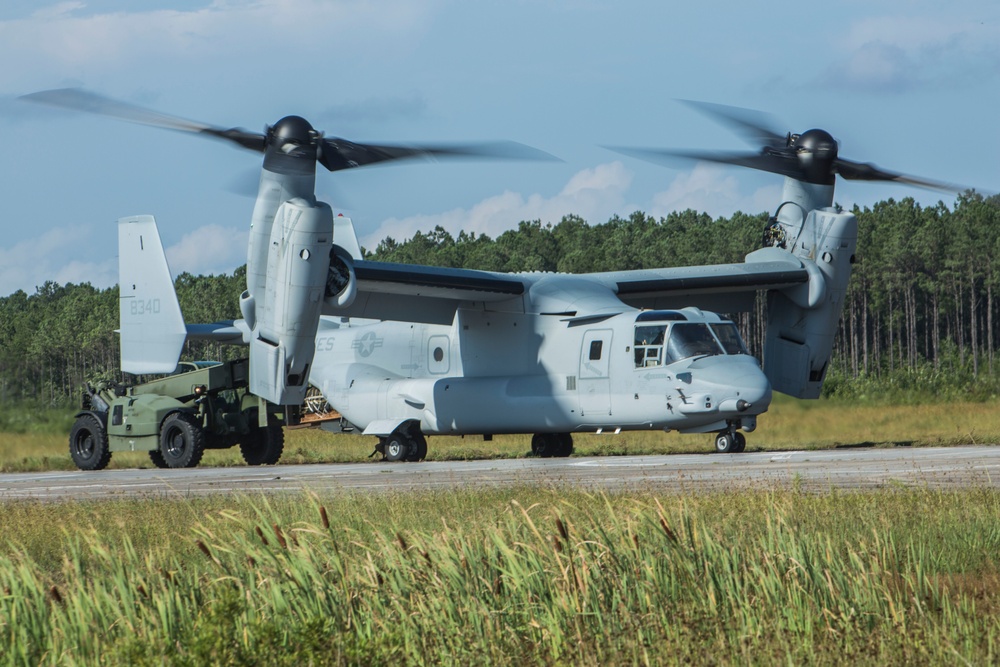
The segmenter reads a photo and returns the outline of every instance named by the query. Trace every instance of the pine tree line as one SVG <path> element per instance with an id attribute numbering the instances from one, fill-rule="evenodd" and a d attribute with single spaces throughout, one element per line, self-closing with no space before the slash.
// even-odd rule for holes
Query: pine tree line
<path id="1" fill-rule="evenodd" d="M 1000 335 L 996 301 L 1000 276 L 1000 200 L 966 192 L 951 205 L 921 206 L 911 199 L 889 200 L 854 212 L 859 222 L 858 254 L 841 321 L 829 382 L 831 391 L 868 378 L 908 377 L 927 382 L 974 383 L 993 376 Z M 555 271 L 577 273 L 735 262 L 759 246 L 767 215 L 736 215 L 717 219 L 689 210 L 657 219 L 640 212 L 593 226 L 578 216 L 566 216 L 555 226 L 529 220 L 495 238 L 462 232 L 456 237 L 439 227 L 400 242 L 387 237 L 367 258 L 372 260 L 501 271 Z M 75 402 L 82 380 L 97 377 L 121 378 L 118 369 L 117 311 L 118 289 L 46 282 L 31 295 L 21 291 L 0 299 L 0 403 L 28 400 L 56 404 Z M 187 322 L 210 322 L 239 318 L 238 297 L 245 287 L 245 267 L 228 276 L 179 276 L 175 284 Z M 734 316 L 753 352 L 760 355 L 764 330 L 761 306 L 754 312 Z M 238 355 L 241 350 L 208 343 L 188 344 L 186 358 L 220 358 Z"/>

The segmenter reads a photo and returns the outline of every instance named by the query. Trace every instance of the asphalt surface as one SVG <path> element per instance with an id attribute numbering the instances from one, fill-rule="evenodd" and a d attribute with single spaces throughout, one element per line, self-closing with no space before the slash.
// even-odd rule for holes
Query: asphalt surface
<path id="1" fill-rule="evenodd" d="M 887 487 L 958 488 L 1000 485 L 1000 446 L 966 446 L 938 448 L 861 449 L 723 454 L 495 460 L 450 462 L 283 465 L 263 467 L 202 468 L 168 470 L 148 469 L 0 474 L 0 500 L 70 500 L 139 497 L 186 497 L 225 493 L 255 494 L 261 492 L 316 490 L 337 490 L 381 492 L 535 484 L 593 489 L 650 489 L 693 492 L 729 489 L 792 487 L 818 492 L 834 489 L 862 489 Z"/>

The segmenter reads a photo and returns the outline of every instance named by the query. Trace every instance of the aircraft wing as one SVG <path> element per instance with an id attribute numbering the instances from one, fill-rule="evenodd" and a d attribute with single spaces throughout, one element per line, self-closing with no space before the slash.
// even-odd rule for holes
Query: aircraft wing
<path id="1" fill-rule="evenodd" d="M 519 299 L 526 291 L 526 282 L 518 275 L 495 273 L 475 270 L 354 260 L 354 267 L 358 292 L 353 304 L 345 308 L 328 307 L 323 311 L 326 315 L 445 324 L 452 324 L 456 308 L 463 302 L 493 302 Z"/>
<path id="2" fill-rule="evenodd" d="M 809 282 L 809 273 L 801 261 L 784 251 L 768 248 L 753 253 L 742 263 L 570 275 L 558 274 L 507 274 L 473 270 L 354 260 L 358 295 L 349 307 L 337 307 L 328 302 L 323 315 L 442 324 L 451 324 L 457 307 L 504 303 L 502 309 L 511 312 L 524 312 L 525 304 L 536 300 L 540 289 L 558 293 L 567 303 L 592 297 L 589 306 L 606 297 L 637 308 L 661 309 L 694 306 L 718 312 L 736 312 L 752 309 L 758 291 L 789 288 Z M 535 296 L 523 299 L 530 292 Z"/>
<path id="3" fill-rule="evenodd" d="M 809 282 L 809 272 L 799 259 L 780 250 L 784 258 L 766 250 L 751 254 L 745 263 L 726 264 L 587 274 L 581 277 L 590 278 L 614 291 L 622 302 L 637 308 L 666 309 L 693 306 L 718 312 L 751 311 L 758 291 L 793 287 Z M 759 252 L 765 257 L 755 257 Z"/>

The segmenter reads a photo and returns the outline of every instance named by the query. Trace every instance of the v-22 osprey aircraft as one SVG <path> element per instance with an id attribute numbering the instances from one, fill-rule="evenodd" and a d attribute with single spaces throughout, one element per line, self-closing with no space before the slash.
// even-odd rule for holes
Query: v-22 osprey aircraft
<path id="1" fill-rule="evenodd" d="M 251 222 L 246 289 L 240 300 L 242 320 L 206 325 L 184 324 L 152 216 L 137 216 L 120 220 L 122 371 L 133 373 L 171 372 L 186 338 L 200 338 L 250 346 L 250 392 L 278 405 L 301 405 L 309 384 L 319 389 L 349 430 L 378 438 L 376 448 L 389 460 L 421 460 L 427 453 L 426 435 L 532 433 L 531 450 L 539 456 L 569 456 L 573 450 L 572 433 L 660 430 L 713 434 L 717 452 L 741 452 L 776 390 L 799 398 L 817 398 L 821 392 L 856 251 L 856 216 L 833 205 L 835 178 L 894 181 L 948 190 L 954 187 L 839 158 L 837 142 L 824 130 L 781 135 L 738 109 L 702 104 L 699 109 L 736 125 L 763 146 L 759 152 L 725 154 L 629 149 L 620 152 L 654 161 L 680 157 L 744 166 L 785 176 L 781 200 L 764 233 L 762 245 L 741 263 L 581 274 L 505 273 L 364 261 L 351 222 L 314 197 L 316 162 L 332 171 L 399 158 L 492 152 L 433 147 L 387 147 L 326 138 L 301 117 L 286 117 L 261 134 L 194 123 L 73 89 L 28 95 L 34 101 L 101 113 L 132 121 L 219 138 L 264 154 L 259 191 Z M 762 365 L 749 354 L 734 324 L 719 314 L 752 310 L 758 293 L 766 292 L 766 335 Z"/>

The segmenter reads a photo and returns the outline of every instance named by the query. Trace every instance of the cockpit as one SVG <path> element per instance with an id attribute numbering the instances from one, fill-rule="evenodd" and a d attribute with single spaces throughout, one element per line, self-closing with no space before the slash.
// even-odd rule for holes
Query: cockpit
<path id="1" fill-rule="evenodd" d="M 647 368 L 671 364 L 687 358 L 716 355 L 749 355 L 734 323 L 721 319 L 717 314 L 698 311 L 690 314 L 679 311 L 645 311 L 639 314 L 636 319 L 634 345 L 635 368 Z M 690 321 L 696 318 L 703 321 Z"/>

